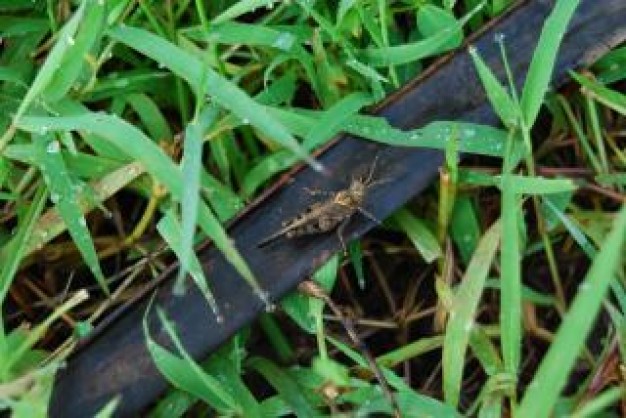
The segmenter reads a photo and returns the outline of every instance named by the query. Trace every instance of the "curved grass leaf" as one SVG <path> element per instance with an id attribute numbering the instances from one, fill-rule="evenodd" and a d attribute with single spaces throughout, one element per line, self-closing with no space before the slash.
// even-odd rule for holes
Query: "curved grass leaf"
<path id="1" fill-rule="evenodd" d="M 157 61 L 160 66 L 164 66 L 189 83 L 193 91 L 200 95 L 208 94 L 216 103 L 232 112 L 245 122 L 250 124 L 266 136 L 274 140 L 308 163 L 317 170 L 321 170 L 321 165 L 313 160 L 281 123 L 273 118 L 264 108 L 236 85 L 224 78 L 193 55 L 177 46 L 145 30 L 124 26 L 111 29 L 108 33 L 115 40 L 128 46 Z M 197 100 L 204 100 L 201 96 Z"/>
<path id="2" fill-rule="evenodd" d="M 308 129 L 302 144 L 304 149 L 309 152 L 322 145 L 339 133 L 343 124 L 362 108 L 372 103 L 372 99 L 370 95 L 363 93 L 353 93 L 343 98 L 326 111 L 318 113 L 319 117 Z M 261 185 L 275 174 L 288 168 L 296 162 L 296 158 L 290 153 L 280 151 L 263 159 L 247 173 L 241 185 L 245 196 L 251 196 Z"/>
<path id="3" fill-rule="evenodd" d="M 172 324 L 167 320 L 163 311 L 157 308 L 160 320 L 167 334 L 174 343 L 179 355 L 175 355 L 158 344 L 150 334 L 146 317 L 144 317 L 143 326 L 147 347 L 156 367 L 173 385 L 195 395 L 206 402 L 222 414 L 234 413 L 239 415 L 243 413 L 236 399 L 232 397 L 219 381 L 207 373 L 197 364 L 193 360 L 185 350 L 177 336 Z"/>
<path id="4" fill-rule="evenodd" d="M 498 157 L 502 157 L 507 135 L 506 131 L 487 126 L 463 122 L 450 122 L 440 121 L 431 123 L 422 128 L 405 131 L 392 127 L 384 118 L 358 115 L 352 118 L 349 123 L 343 126 L 343 130 L 351 134 L 375 141 L 396 146 L 419 147 L 432 148 L 444 150 L 453 133 L 458 140 L 458 150 L 461 152 Z"/>
<path id="5" fill-rule="evenodd" d="M 421 34 L 425 37 L 433 36 L 444 30 L 458 25 L 458 21 L 452 12 L 427 3 L 419 7 L 417 14 L 417 26 Z M 463 33 L 459 29 L 455 35 L 451 37 L 448 43 L 442 46 L 445 50 L 454 48 L 462 43 L 463 39 Z"/>
<path id="6" fill-rule="evenodd" d="M 87 113 L 76 116 L 58 117 L 23 117 L 18 123 L 18 128 L 32 132 L 59 131 L 84 131 L 91 134 L 95 134 L 114 146 L 119 153 L 123 153 L 142 163 L 151 174 L 178 200 L 182 199 L 182 177 L 179 169 L 165 153 L 148 137 L 138 129 L 116 116 L 103 113 Z"/>
<path id="7" fill-rule="evenodd" d="M 308 27 L 296 25 L 290 26 L 281 26 L 280 30 L 267 26 L 237 22 L 226 22 L 207 28 L 191 28 L 180 33 L 198 41 L 239 46 L 244 45 L 251 47 L 263 47 L 280 51 L 266 68 L 264 75 L 264 82 L 268 79 L 274 68 L 283 63 L 292 60 L 302 66 L 311 84 L 312 89 L 318 97 L 322 97 L 323 85 L 315 65 L 314 57 L 302 45 L 311 38 L 312 34 Z M 211 65 L 216 66 L 221 64 L 211 61 Z M 250 32 L 254 32 L 254 37 L 250 36 Z"/>
<path id="8" fill-rule="evenodd" d="M 382 47 L 376 49 L 372 48 L 361 51 L 358 54 L 361 60 L 367 64 L 376 67 L 405 64 L 438 54 L 460 45 L 462 40 L 462 27 L 483 7 L 484 1 L 471 11 L 459 21 L 455 21 L 445 29 L 441 30 L 434 35 L 430 36 L 423 40 L 408 44 L 397 46 Z"/>
<path id="9" fill-rule="evenodd" d="M 504 156 L 504 148 L 508 135 L 506 131 L 488 126 L 458 121 L 441 121 L 433 122 L 421 128 L 413 129 L 405 131 L 391 126 L 384 117 L 364 115 L 354 115 L 341 125 L 339 130 L 366 139 L 395 146 L 420 147 L 445 150 L 448 142 L 453 136 L 458 142 L 458 152 L 498 157 Z M 318 112 L 300 109 L 287 111 L 281 109 L 268 107 L 269 111 L 287 127 L 292 133 L 302 136 L 306 135 L 316 123 Z M 515 149 L 515 155 L 520 153 L 521 149 Z"/>
<path id="10" fill-rule="evenodd" d="M 117 149 L 143 164 L 146 170 L 171 193 L 174 200 L 180 202 L 183 197 L 184 182 L 181 171 L 165 153 L 149 138 L 140 130 L 114 115 L 88 113 L 79 116 L 59 117 L 24 117 L 19 121 L 18 128 L 36 133 L 42 130 L 55 131 L 83 130 L 97 135 L 114 145 Z M 198 223 L 203 230 L 213 241 L 216 246 L 249 284 L 254 288 L 261 298 L 265 300 L 265 294 L 261 291 L 253 274 L 227 235 L 223 227 L 206 204 L 202 203 L 198 209 Z"/>

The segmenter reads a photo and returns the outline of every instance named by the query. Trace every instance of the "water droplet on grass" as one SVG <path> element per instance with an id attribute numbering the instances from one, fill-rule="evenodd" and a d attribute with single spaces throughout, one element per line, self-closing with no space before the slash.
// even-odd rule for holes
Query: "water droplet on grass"
<path id="1" fill-rule="evenodd" d="M 262 290 L 258 290 L 255 292 L 260 299 L 261 299 L 265 306 L 265 311 L 269 313 L 269 312 L 273 312 L 276 308 L 276 306 L 270 301 L 269 294 L 267 291 Z"/>
<path id="2" fill-rule="evenodd" d="M 58 153 L 60 150 L 60 145 L 58 141 L 54 140 L 48 144 L 46 148 L 46 152 L 52 154 Z"/>
<path id="3" fill-rule="evenodd" d="M 286 32 L 281 32 L 276 38 L 272 44 L 272 46 L 281 50 L 286 51 L 291 49 L 295 41 L 295 37 L 290 33 Z"/>

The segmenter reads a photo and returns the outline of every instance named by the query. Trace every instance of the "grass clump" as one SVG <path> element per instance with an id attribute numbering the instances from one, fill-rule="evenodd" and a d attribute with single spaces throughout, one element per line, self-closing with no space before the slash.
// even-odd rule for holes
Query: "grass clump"
<path id="1" fill-rule="evenodd" d="M 14 414 L 44 415 L 54 371 L 74 339 L 70 334 L 98 321 L 106 307 L 125 301 L 176 257 L 219 315 L 193 247 L 208 237 L 262 298 L 255 276 L 228 237 L 224 225 L 278 173 L 299 162 L 321 169 L 310 153 L 342 131 L 380 142 L 443 149 L 447 157 L 437 189 L 393 215 L 383 228 L 361 242 L 351 244 L 349 258 L 333 257 L 313 278 L 318 285 L 281 303 L 285 314 L 265 315 L 252 330 L 243 331 L 201 365 L 191 360 L 163 314 L 162 321 L 176 348 L 175 354 L 164 349 L 146 332 L 146 343 L 159 370 L 176 385 L 151 412 L 155 415 L 181 415 L 195 408 L 230 415 L 262 416 L 400 412 L 407 416 L 503 416 L 548 416 L 553 410 L 582 417 L 615 409 L 624 387 L 606 378 L 609 366 L 623 357 L 623 251 L 626 222 L 624 209 L 623 94 L 615 87 L 626 77 L 623 48 L 609 53 L 588 73 L 572 74 L 581 92 L 565 95 L 547 90 L 559 43 L 578 1 L 558 1 L 545 26 L 521 93 L 501 84 L 475 51 L 472 56 L 487 94 L 505 129 L 439 121 L 415 131 L 400 132 L 379 119 L 358 114 L 422 71 L 429 58 L 459 46 L 467 33 L 506 8 L 507 1 L 380 2 L 224 1 L 138 2 L 130 0 L 0 1 L 0 35 L 5 41 L 0 62 L 0 152 L 0 177 L 4 219 L 0 236 L 2 306 L 0 399 Z M 272 353 L 244 352 L 263 340 Z M 457 152 L 483 155 L 457 163 Z M 344 326 L 359 350 L 337 337 L 345 334 Z M 601 336 L 600 343 L 588 344 L 588 332 Z M 537 121 L 545 102 L 547 119 Z M 53 355 L 34 347 L 58 349 Z M 570 378 L 573 370 L 585 378 Z M 294 323 L 305 333 L 299 338 Z M 361 287 L 350 284 L 353 275 Z"/>

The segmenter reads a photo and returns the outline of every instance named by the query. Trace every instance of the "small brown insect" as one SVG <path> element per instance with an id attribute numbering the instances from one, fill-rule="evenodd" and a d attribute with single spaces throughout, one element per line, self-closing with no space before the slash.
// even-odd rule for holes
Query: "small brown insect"
<path id="1" fill-rule="evenodd" d="M 344 252 L 346 248 L 343 236 L 343 231 L 348 222 L 355 213 L 359 212 L 380 225 L 380 221 L 362 207 L 369 188 L 384 181 L 372 181 L 374 171 L 378 157 L 377 155 L 366 179 L 354 178 L 347 189 L 335 192 L 308 191 L 316 195 L 322 194 L 330 197 L 325 201 L 314 203 L 303 213 L 283 223 L 282 228 L 262 241 L 258 245 L 263 246 L 282 236 L 291 238 L 328 232 L 336 228 Z"/>

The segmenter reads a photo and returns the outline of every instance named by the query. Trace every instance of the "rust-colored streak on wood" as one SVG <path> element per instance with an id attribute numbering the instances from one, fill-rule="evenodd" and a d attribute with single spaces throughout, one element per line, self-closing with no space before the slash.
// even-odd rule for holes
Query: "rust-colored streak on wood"
<path id="1" fill-rule="evenodd" d="M 276 300 L 303 280 L 341 246 L 337 235 L 332 233 L 280 241 L 260 249 L 257 243 L 279 229 L 282 222 L 302 213 L 314 200 L 303 189 L 339 190 L 348 187 L 350 176 L 379 156 L 379 178 L 391 179 L 384 187 L 374 188 L 364 203 L 376 218 L 383 219 L 426 187 L 436 175 L 442 159 L 441 153 L 433 150 L 384 147 L 344 135 L 326 148 L 319 158 L 333 175 L 331 180 L 304 167 L 293 170 L 238 217 L 229 230 L 230 235 L 272 299 Z M 96 335 L 70 359 L 67 368 L 59 374 L 51 403 L 51 416 L 56 417 L 74 417 L 91 416 L 117 394 L 123 396 L 118 411 L 119 416 L 134 416 L 152 402 L 166 388 L 166 384 L 152 363 L 146 349 L 142 328 L 142 320 L 147 302 L 145 297 L 113 315 L 99 329 Z M 215 248 L 208 246 L 199 251 L 200 260 L 211 268 L 212 287 L 225 317 L 225 323 L 217 324 L 203 297 L 192 287 L 185 297 L 173 298 L 170 289 L 175 265 L 163 275 L 154 302 L 162 307 L 177 326 L 181 339 L 190 354 L 196 358 L 203 358 L 246 323 L 250 322 L 265 306 Z M 497 121 L 489 106 L 465 48 L 440 61 L 416 80 L 383 102 L 375 112 L 385 117 L 397 128 L 414 128 L 435 120 L 461 120 L 492 124 Z M 563 42 L 552 82 L 556 87 L 565 81 L 569 70 L 583 66 L 626 38 L 626 2 L 622 0 L 583 0 Z M 472 39 L 484 60 L 502 76 L 498 47 L 493 41 L 495 33 L 505 35 L 511 68 L 521 86 L 542 25 L 554 1 L 526 1 Z M 365 216 L 355 215 L 345 229 L 345 240 L 362 235 L 375 224 Z M 149 314 L 149 320 L 153 334 L 160 341 L 169 346 L 154 314 Z"/>

